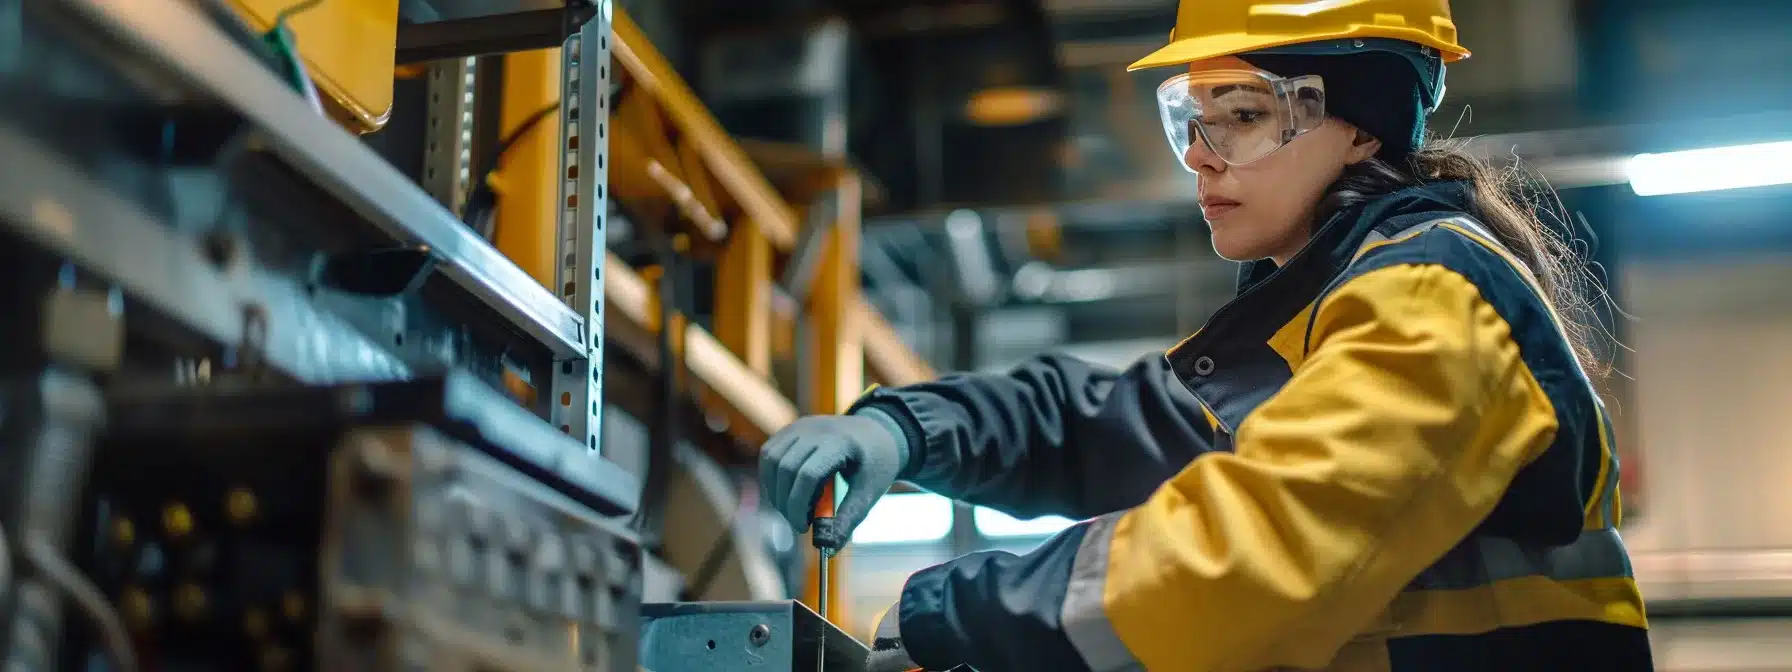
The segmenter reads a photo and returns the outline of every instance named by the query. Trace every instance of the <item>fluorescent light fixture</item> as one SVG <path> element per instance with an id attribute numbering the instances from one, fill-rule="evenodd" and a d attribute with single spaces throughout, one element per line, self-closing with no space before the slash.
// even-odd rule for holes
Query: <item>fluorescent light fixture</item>
<path id="1" fill-rule="evenodd" d="M 943 539 L 950 533 L 953 521 L 953 505 L 950 499 L 931 493 L 900 493 L 883 496 L 873 507 L 865 519 L 853 533 L 851 542 L 855 544 L 886 544 L 927 542 Z"/>
<path id="2" fill-rule="evenodd" d="M 1755 187 L 1792 183 L 1792 141 L 1652 154 L 1639 154 L 1630 159 L 1626 171 L 1634 192 L 1641 196 L 1650 196 Z"/>
<path id="3" fill-rule="evenodd" d="M 1076 523 L 1076 521 L 1063 517 L 1050 515 L 1023 520 L 995 510 L 977 506 L 973 514 L 974 523 L 979 533 L 985 537 L 994 538 L 1042 537 L 1054 534 Z"/>

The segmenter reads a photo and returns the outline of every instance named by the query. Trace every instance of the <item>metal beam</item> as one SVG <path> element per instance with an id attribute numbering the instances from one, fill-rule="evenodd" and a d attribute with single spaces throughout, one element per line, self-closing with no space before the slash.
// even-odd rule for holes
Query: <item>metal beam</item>
<path id="1" fill-rule="evenodd" d="M 558 47 L 577 29 L 597 13 L 595 8 L 574 0 L 569 8 L 561 9 L 536 10 L 476 17 L 452 19 L 400 25 L 397 37 L 396 63 L 403 64 Z"/>
<path id="2" fill-rule="evenodd" d="M 125 3 L 96 0 L 70 0 L 60 4 L 90 23 L 106 40 L 97 42 L 142 65 L 162 69 L 201 95 L 230 105 L 255 126 L 270 151 L 398 243 L 427 246 L 442 262 L 438 271 L 484 305 L 559 356 L 583 354 L 587 327 L 577 314 L 472 231 L 403 174 L 355 138 L 309 107 L 301 96 L 252 55 L 220 31 L 197 6 L 180 0 L 141 0 Z"/>
<path id="3" fill-rule="evenodd" d="M 414 366 L 340 317 L 318 309 L 299 285 L 254 266 L 229 272 L 208 261 L 198 237 L 178 230 L 93 179 L 63 157 L 9 125 L 0 125 L 0 155 L 17 165 L 33 167 L 0 181 L 0 231 L 9 235 L 7 244 L 30 243 L 48 250 L 129 291 L 130 298 L 172 318 L 210 341 L 240 347 L 249 329 L 245 305 L 261 306 L 266 335 L 259 347 L 268 364 L 298 380 L 314 384 L 348 380 L 391 380 L 414 376 Z"/>

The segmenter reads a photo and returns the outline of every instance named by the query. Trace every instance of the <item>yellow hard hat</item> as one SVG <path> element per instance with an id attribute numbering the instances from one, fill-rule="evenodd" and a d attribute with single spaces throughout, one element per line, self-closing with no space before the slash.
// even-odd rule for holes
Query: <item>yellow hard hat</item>
<path id="1" fill-rule="evenodd" d="M 1450 16 L 1448 0 L 1180 0 L 1175 27 L 1166 46 L 1130 65 L 1128 71 L 1184 64 L 1211 58 L 1297 44 L 1344 39 L 1378 38 L 1400 40 L 1435 49 L 1446 63 L 1467 58 L 1471 53 L 1457 42 L 1457 29 Z"/>

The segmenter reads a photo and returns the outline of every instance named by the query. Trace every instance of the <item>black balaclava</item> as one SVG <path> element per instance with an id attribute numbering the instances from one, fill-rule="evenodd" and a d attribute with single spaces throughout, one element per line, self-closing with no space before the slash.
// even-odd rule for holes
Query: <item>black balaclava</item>
<path id="1" fill-rule="evenodd" d="M 1282 77 L 1319 75 L 1325 84 L 1327 114 L 1347 122 L 1382 141 L 1377 158 L 1399 165 L 1422 143 L 1425 127 L 1425 96 L 1419 75 L 1404 57 L 1385 51 L 1341 55 L 1241 54 L 1240 58 L 1258 68 Z"/>

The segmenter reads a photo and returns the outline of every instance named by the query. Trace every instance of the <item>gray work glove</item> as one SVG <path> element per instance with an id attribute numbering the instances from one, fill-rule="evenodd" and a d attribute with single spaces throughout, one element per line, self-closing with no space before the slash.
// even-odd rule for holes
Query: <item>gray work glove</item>
<path id="1" fill-rule="evenodd" d="M 906 465 L 910 452 L 900 426 L 884 412 L 863 408 L 855 414 L 843 416 L 809 416 L 797 420 L 768 439 L 760 453 L 760 481 L 767 502 L 781 512 L 799 534 L 808 529 L 822 486 L 839 473 L 845 480 L 848 492 L 835 511 L 835 525 L 846 540 L 864 519 L 875 502 L 892 486 Z"/>

